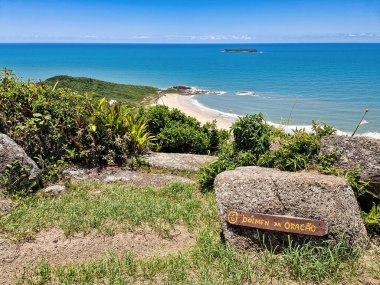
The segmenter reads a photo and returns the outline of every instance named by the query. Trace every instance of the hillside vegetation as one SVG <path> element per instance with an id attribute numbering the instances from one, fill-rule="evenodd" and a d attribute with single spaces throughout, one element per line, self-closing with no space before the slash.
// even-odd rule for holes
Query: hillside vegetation
<path id="1" fill-rule="evenodd" d="M 56 83 L 58 88 L 68 88 L 81 94 L 88 92 L 93 94 L 94 98 L 99 99 L 105 97 L 108 99 L 112 99 L 132 105 L 136 105 L 142 102 L 148 102 L 156 98 L 159 89 L 154 87 L 138 85 L 120 84 L 84 77 L 76 77 L 64 75 L 59 75 L 46 79 L 44 82 L 53 87 Z"/>

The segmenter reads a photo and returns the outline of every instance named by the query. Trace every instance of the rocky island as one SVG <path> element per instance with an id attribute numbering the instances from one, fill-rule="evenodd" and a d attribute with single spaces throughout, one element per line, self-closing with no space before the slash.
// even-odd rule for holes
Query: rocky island
<path id="1" fill-rule="evenodd" d="M 224 52 L 252 52 L 257 53 L 260 52 L 256 49 L 225 49 Z"/>

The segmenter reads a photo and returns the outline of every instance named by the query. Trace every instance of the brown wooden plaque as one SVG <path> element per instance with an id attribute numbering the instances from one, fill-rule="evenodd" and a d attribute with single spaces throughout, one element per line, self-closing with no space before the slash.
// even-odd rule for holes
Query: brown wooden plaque
<path id="1" fill-rule="evenodd" d="M 273 215 L 253 213 L 249 213 L 236 210 L 229 210 L 227 213 L 227 220 L 228 224 L 250 227 L 261 229 L 284 232 L 301 234 L 317 236 L 323 236 L 327 235 L 328 231 L 327 224 L 322 221 L 301 218 L 289 216 L 277 215 Z"/>

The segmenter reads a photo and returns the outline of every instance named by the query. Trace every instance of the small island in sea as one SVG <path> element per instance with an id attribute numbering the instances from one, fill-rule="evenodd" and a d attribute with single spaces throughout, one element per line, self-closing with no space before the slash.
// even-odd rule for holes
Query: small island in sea
<path id="1" fill-rule="evenodd" d="M 258 50 L 253 48 L 254 49 L 224 49 L 224 52 L 246 52 L 255 53 L 259 53 L 259 51 Z"/>

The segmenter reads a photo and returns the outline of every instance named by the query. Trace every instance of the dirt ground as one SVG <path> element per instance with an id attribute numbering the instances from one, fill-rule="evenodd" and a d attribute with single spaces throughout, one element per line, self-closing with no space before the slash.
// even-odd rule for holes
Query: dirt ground
<path id="1" fill-rule="evenodd" d="M 54 228 L 38 234 L 35 239 L 29 241 L 17 242 L 5 239 L 0 239 L 0 284 L 4 285 L 9 284 L 14 284 L 17 277 L 21 275 L 26 267 L 30 266 L 37 263 L 42 260 L 45 260 L 52 264 L 63 264 L 94 260 L 99 258 L 109 253 L 120 255 L 127 252 L 130 252 L 137 257 L 144 257 L 161 256 L 177 252 L 185 249 L 195 244 L 195 238 L 184 226 L 176 226 L 169 237 L 165 238 L 152 231 L 144 231 L 144 233 L 118 233 L 112 236 L 107 236 L 96 233 L 91 233 L 86 235 L 78 234 L 70 237 L 66 237 L 61 229 Z"/>

